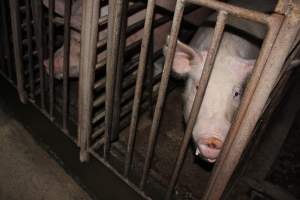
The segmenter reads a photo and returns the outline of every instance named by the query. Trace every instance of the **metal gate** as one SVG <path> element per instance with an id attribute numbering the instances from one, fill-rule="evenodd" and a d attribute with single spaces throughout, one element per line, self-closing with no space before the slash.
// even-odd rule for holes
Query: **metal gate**
<path id="1" fill-rule="evenodd" d="M 72 8 L 76 1 L 64 0 L 63 14 L 59 17 L 55 12 L 59 1 L 10 0 L 10 6 L 17 86 L 22 103 L 28 99 L 50 119 L 60 127 L 80 148 L 80 161 L 88 161 L 91 155 L 108 167 L 126 183 L 145 198 L 153 197 L 147 181 L 153 176 L 159 177 L 151 167 L 158 137 L 158 131 L 167 91 L 171 68 L 176 46 L 176 42 L 180 28 L 184 29 L 187 23 L 183 16 L 195 10 L 201 10 L 203 20 L 209 13 L 208 8 L 217 12 L 218 16 L 212 40 L 192 109 L 171 176 L 164 190 L 166 200 L 177 196 L 173 192 L 182 168 L 195 123 L 209 79 L 228 16 L 238 17 L 265 25 L 268 29 L 251 77 L 248 83 L 239 108 L 209 180 L 203 199 L 220 199 L 223 192 L 249 140 L 269 97 L 287 57 L 295 44 L 296 36 L 300 27 L 300 2 L 296 0 L 279 0 L 273 13 L 268 14 L 213 0 L 177 0 L 175 8 L 166 57 L 162 70 L 155 75 L 153 63 L 162 53 L 161 49 L 154 53 L 155 28 L 169 21 L 173 11 L 158 13 L 163 17 L 157 18 L 158 7 L 155 0 L 149 0 L 147 4 L 136 1 L 109 0 L 108 2 L 97 0 L 82 0 L 81 26 L 75 26 L 72 20 L 74 10 Z M 137 177 L 130 176 L 133 170 L 135 146 L 140 113 L 151 107 L 155 101 L 155 107 L 151 127 L 144 155 L 142 170 L 135 172 Z M 74 80 L 70 77 L 70 56 L 72 49 L 72 35 L 74 31 L 80 35 L 79 82 L 72 84 Z M 62 24 L 63 57 L 62 76 L 61 80 L 55 79 L 55 42 L 58 36 L 54 33 L 57 28 L 56 24 Z M 130 123 L 125 150 L 117 160 L 113 147 L 120 133 Z M 126 17 L 146 8 L 145 19 L 129 26 Z M 142 41 L 138 41 L 129 46 L 126 45 L 126 36 L 143 28 Z M 130 49 L 140 50 L 131 60 L 126 60 Z M 99 60 L 97 56 L 105 48 L 107 57 Z M 108 5 L 108 15 L 102 15 L 102 8 Z M 45 72 L 44 59 L 48 59 L 48 72 Z M 78 94 L 71 95 L 70 91 L 73 86 Z M 107 26 L 107 34 L 100 30 L 103 26 Z M 78 99 L 71 107 L 73 98 Z M 11 56 L 5 55 L 8 63 Z M 47 10 L 42 2 L 47 2 Z M 100 40 L 102 34 L 108 35 Z M 23 61 L 26 54 L 27 62 Z M 1 26 L 7 26 L 2 21 Z"/>

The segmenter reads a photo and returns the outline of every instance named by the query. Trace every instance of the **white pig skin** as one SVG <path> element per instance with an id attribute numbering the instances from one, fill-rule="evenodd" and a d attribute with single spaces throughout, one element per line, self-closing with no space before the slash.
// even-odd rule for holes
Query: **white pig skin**
<path id="1" fill-rule="evenodd" d="M 259 51 L 258 47 L 245 39 L 232 33 L 225 31 L 214 63 L 214 67 L 208 85 L 192 134 L 197 148 L 196 155 L 200 155 L 206 160 L 210 162 L 215 162 L 231 125 L 234 115 L 239 105 L 244 86 L 252 70 L 255 63 L 255 59 Z M 185 90 L 183 96 L 183 107 L 185 122 L 189 117 L 202 72 L 213 33 L 213 29 L 209 27 L 200 27 L 194 36 L 189 45 L 183 44 L 178 40 L 172 68 L 176 75 L 187 78 Z M 256 32 L 260 29 L 262 36 L 265 30 L 260 25 L 254 28 Z"/>

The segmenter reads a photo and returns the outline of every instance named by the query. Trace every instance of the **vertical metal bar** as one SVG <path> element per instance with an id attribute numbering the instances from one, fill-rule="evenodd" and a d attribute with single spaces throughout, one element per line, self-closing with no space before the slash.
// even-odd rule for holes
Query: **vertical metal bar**
<path id="1" fill-rule="evenodd" d="M 126 0 L 127 1 L 123 1 L 122 5 L 121 24 L 118 28 L 122 29 L 120 31 L 120 46 L 118 54 L 116 74 L 115 92 L 114 97 L 114 104 L 113 108 L 114 108 L 113 114 L 112 129 L 112 134 L 110 137 L 110 141 L 116 140 L 118 137 L 119 128 L 120 124 L 120 119 L 121 99 L 121 92 L 122 94 L 121 88 L 122 90 L 121 85 L 123 73 L 124 57 L 125 48 L 126 42 L 126 35 L 127 21 L 127 17 L 128 1 Z"/>
<path id="2" fill-rule="evenodd" d="M 188 146 L 189 142 L 191 138 L 193 129 L 200 109 L 203 99 L 208 83 L 213 67 L 216 55 L 220 44 L 224 29 L 228 13 L 224 11 L 219 11 L 215 28 L 214 33 L 205 63 L 204 65 L 202 74 L 199 83 L 199 87 L 196 94 L 191 111 L 188 122 L 187 121 L 187 126 L 178 157 L 177 158 L 175 167 L 172 176 L 170 184 L 169 184 L 166 196 L 166 199 L 170 199 L 172 195 L 173 190 L 176 184 L 180 171 L 182 167 Z"/>
<path id="3" fill-rule="evenodd" d="M 1 71 L 4 76 L 5 66 L 5 60 L 4 56 L 5 58 L 4 44 L 3 44 L 4 42 L 3 33 L 0 37 L 0 66 L 1 64 L 0 69 Z M 4 28 L 4 26 L 2 22 L 3 18 L 1 14 L 0 16 L 0 29 L 3 30 Z M 2 2 L 0 5 L 0 9 L 2 13 L 2 7 L 4 6 Z"/>
<path id="4" fill-rule="evenodd" d="M 7 66 L 6 66 L 8 74 L 8 78 L 11 80 L 13 79 L 12 74 L 13 65 L 12 64 L 12 59 L 10 47 L 9 29 L 8 25 L 8 21 L 6 9 L 6 2 L 4 1 L 2 2 L 1 3 L 1 9 L 2 17 L 1 15 L 2 20 L 3 30 L 3 39 L 5 51 L 4 53 L 7 55 Z M 20 11 L 15 11 L 18 12 Z"/>
<path id="5" fill-rule="evenodd" d="M 14 55 L 16 68 L 17 86 L 19 97 L 22 103 L 26 103 L 27 99 L 27 96 L 24 87 L 24 75 L 22 55 L 21 33 L 20 27 L 19 8 L 18 0 L 10 0 L 9 3 L 10 10 L 11 16 L 11 22 L 13 41 Z M 10 51 L 10 48 L 6 50 Z M 3 2 L 5 1 L 0 1 Z M 13 66 L 8 66 L 11 67 Z"/>
<path id="6" fill-rule="evenodd" d="M 108 32 L 107 51 L 107 55 L 106 78 L 107 76 L 106 84 L 106 88 L 105 111 L 105 134 L 104 157 L 105 161 L 108 157 L 108 153 L 110 148 L 110 140 L 112 133 L 113 108 L 115 83 L 116 77 L 116 70 L 117 62 L 119 47 L 120 32 L 120 28 L 116 28 L 116 26 L 121 26 L 122 0 L 109 0 L 109 9 Z"/>
<path id="7" fill-rule="evenodd" d="M 45 110 L 45 86 L 44 75 L 43 56 L 43 33 L 42 28 L 43 24 L 42 13 L 42 8 L 41 1 L 31 1 L 32 7 L 32 11 L 34 22 L 34 28 L 36 40 L 38 55 L 38 62 L 40 77 L 40 92 L 41 108 L 44 112 Z"/>
<path id="8" fill-rule="evenodd" d="M 68 96 L 69 88 L 69 71 L 70 51 L 70 27 L 71 7 L 71 0 L 65 0 L 64 17 L 64 46 L 63 75 L 63 102 L 62 109 L 63 125 L 63 129 L 66 133 L 68 130 L 67 124 L 68 122 L 68 100 L 69 94 Z"/>
<path id="9" fill-rule="evenodd" d="M 31 14 L 30 9 L 30 0 L 26 0 L 25 4 L 26 8 L 26 31 L 27 37 L 28 55 L 28 66 L 29 76 L 30 92 L 30 96 L 33 100 L 35 98 L 34 91 L 34 77 L 33 66 L 33 62 L 32 37 L 32 20 L 30 14 Z"/>
<path id="10" fill-rule="evenodd" d="M 277 38 L 277 36 L 283 17 L 282 15 L 273 14 L 268 24 L 269 30 L 265 39 L 250 80 L 245 91 L 239 110 L 234 120 L 224 144 L 223 148 L 212 173 L 206 192 L 203 199 L 220 199 L 223 192 L 235 168 L 238 163 L 242 153 L 246 146 L 251 136 L 256 123 L 260 115 L 279 74 L 282 66 L 292 44 L 297 32 L 299 29 L 299 16 L 296 18 L 288 17 L 283 26 Z"/>
<path id="11" fill-rule="evenodd" d="M 53 68 L 54 54 L 54 28 L 53 24 L 54 14 L 55 4 L 55 0 L 49 0 L 48 4 L 49 6 L 49 39 L 48 43 L 49 47 L 49 64 L 48 62 L 49 70 L 49 115 L 52 120 L 53 120 L 54 106 L 54 72 Z"/>
<path id="12" fill-rule="evenodd" d="M 124 172 L 124 176 L 127 177 L 128 175 L 132 160 L 132 156 L 137 125 L 139 109 L 142 93 L 143 82 L 147 58 L 147 54 L 150 38 L 151 29 L 152 29 L 154 10 L 155 4 L 155 0 L 149 0 L 147 6 L 145 23 L 143 36 L 140 55 L 139 62 L 137 77 L 135 89 L 135 93 L 132 113 L 131 118 L 130 129 L 127 148 L 125 164 Z"/>
<path id="13" fill-rule="evenodd" d="M 180 25 L 182 18 L 184 7 L 184 1 L 177 1 L 171 31 L 169 45 L 168 49 L 169 49 L 164 66 L 161 83 L 160 84 L 159 92 L 156 105 L 153 119 L 149 137 L 146 158 L 142 176 L 140 184 L 140 188 L 143 189 L 148 176 L 151 163 L 154 151 L 154 148 L 156 141 L 160 119 L 166 94 L 167 87 L 172 64 L 174 57 L 177 37 L 179 32 Z"/>
<path id="14" fill-rule="evenodd" d="M 80 160 L 83 162 L 89 159 L 87 150 L 89 146 L 89 141 L 92 128 L 91 126 L 92 116 L 93 87 L 94 82 L 94 78 L 96 59 L 96 55 L 98 35 L 98 22 L 100 14 L 100 0 L 87 0 L 82 2 L 82 22 L 81 45 L 80 65 L 79 84 L 79 102 L 78 107 L 79 107 L 78 130 L 79 136 L 78 136 L 80 148 Z"/>
<path id="15" fill-rule="evenodd" d="M 146 69 L 147 67 L 146 76 L 145 88 L 146 90 L 146 96 L 148 104 L 149 117 L 152 118 L 153 114 L 153 73 L 154 67 L 153 62 L 154 56 L 153 58 L 154 50 L 154 31 L 152 28 L 151 32 L 149 44 L 149 46 L 147 58 L 147 64 Z"/>

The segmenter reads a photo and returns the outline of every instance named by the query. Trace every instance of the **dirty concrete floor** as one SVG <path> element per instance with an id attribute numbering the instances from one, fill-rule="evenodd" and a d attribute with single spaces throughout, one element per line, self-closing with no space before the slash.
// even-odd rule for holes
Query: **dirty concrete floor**
<path id="1" fill-rule="evenodd" d="M 23 126 L 2 109 L 1 102 L 0 103 L 0 199 L 13 200 L 32 200 L 51 199 L 60 200 L 81 200 L 91 199 L 87 193 L 81 189 L 72 178 L 66 174 L 64 170 L 34 141 L 31 135 L 27 132 Z"/>

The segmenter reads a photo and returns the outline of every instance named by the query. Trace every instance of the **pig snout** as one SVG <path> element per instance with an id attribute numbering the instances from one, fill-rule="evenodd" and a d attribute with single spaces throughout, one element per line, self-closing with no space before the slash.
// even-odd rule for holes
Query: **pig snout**
<path id="1" fill-rule="evenodd" d="M 215 162 L 223 146 L 223 140 L 219 138 L 215 137 L 211 137 L 207 138 L 200 138 L 197 142 L 197 147 L 196 154 L 197 156 L 200 155 L 204 158 L 210 162 Z"/>

